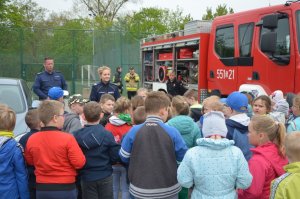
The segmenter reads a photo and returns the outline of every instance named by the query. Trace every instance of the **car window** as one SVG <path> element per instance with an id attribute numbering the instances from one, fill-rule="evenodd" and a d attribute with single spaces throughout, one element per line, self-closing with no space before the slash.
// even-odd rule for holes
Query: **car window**
<path id="1" fill-rule="evenodd" d="M 0 103 L 6 104 L 7 105 L 13 109 L 16 113 L 21 113 L 26 111 L 25 103 L 19 86 L 15 85 L 0 85 Z"/>

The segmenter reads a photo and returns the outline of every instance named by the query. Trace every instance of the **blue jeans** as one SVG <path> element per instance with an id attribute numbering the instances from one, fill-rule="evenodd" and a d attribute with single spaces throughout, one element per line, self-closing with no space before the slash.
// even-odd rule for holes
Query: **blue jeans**
<path id="1" fill-rule="evenodd" d="M 127 180 L 127 173 L 126 168 L 120 165 L 119 165 L 111 167 L 113 168 L 113 175 L 112 173 L 113 179 L 113 191 L 114 199 L 118 199 L 119 191 L 121 191 L 122 195 L 122 199 L 129 199 L 129 190 Z"/>

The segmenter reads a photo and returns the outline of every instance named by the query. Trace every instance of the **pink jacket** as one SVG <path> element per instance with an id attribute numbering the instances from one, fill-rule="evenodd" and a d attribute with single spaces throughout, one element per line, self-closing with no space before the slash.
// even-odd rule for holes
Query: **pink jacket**
<path id="1" fill-rule="evenodd" d="M 248 189 L 244 190 L 239 190 L 238 195 L 240 199 L 269 199 L 270 195 L 270 189 L 271 181 L 285 173 L 283 167 L 288 164 L 288 160 L 286 158 L 279 155 L 277 147 L 274 143 L 269 142 L 265 144 L 252 149 L 251 150 L 253 154 L 251 158 L 248 163 L 250 171 L 253 177 L 252 184 Z"/>

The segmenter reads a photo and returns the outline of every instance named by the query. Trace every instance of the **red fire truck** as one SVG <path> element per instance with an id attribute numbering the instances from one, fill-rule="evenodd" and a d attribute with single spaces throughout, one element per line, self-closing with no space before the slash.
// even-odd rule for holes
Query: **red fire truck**
<path id="1" fill-rule="evenodd" d="M 300 1 L 293 2 L 289 1 L 283 5 L 272 6 L 218 17 L 212 21 L 192 21 L 185 26 L 184 30 L 163 35 L 150 37 L 141 41 L 141 52 L 143 72 L 143 86 L 150 89 L 157 90 L 160 88 L 166 89 L 166 83 L 168 71 L 173 70 L 176 72 L 177 78 L 184 82 L 188 87 L 198 89 L 199 93 L 199 99 L 202 100 L 212 90 L 219 90 L 222 95 L 227 95 L 233 91 L 239 90 L 250 91 L 255 94 L 269 94 L 275 90 L 279 89 L 285 92 L 300 92 Z"/>

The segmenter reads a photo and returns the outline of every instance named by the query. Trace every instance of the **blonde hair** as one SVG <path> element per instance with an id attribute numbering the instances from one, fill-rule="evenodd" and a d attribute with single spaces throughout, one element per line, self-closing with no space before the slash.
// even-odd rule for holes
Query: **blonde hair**
<path id="1" fill-rule="evenodd" d="M 285 139 L 285 146 L 286 154 L 288 158 L 291 162 L 300 162 L 300 132 L 298 131 L 299 132 L 295 132 L 287 134 L 286 138 Z"/>
<path id="2" fill-rule="evenodd" d="M 284 147 L 283 147 L 286 131 L 284 124 L 275 121 L 270 117 L 266 115 L 254 115 L 251 120 L 253 127 L 253 129 L 257 132 L 259 132 L 267 134 L 269 140 L 276 144 L 278 149 L 279 154 L 283 156 L 284 154 Z"/>
<path id="3" fill-rule="evenodd" d="M 111 74 L 111 69 L 107 66 L 102 66 L 100 67 L 99 67 L 97 71 L 98 71 L 99 76 L 101 77 L 104 70 L 109 70 Z"/>
<path id="4" fill-rule="evenodd" d="M 59 115 L 62 108 L 63 110 L 64 108 L 63 102 L 62 104 L 61 102 L 54 100 L 46 100 L 42 101 L 38 108 L 38 114 L 41 121 L 46 127 L 52 119 L 55 115 Z"/>
<path id="5" fill-rule="evenodd" d="M 168 108 L 170 105 L 170 99 L 165 93 L 158 91 L 153 91 L 149 93 L 148 93 L 147 97 L 145 100 L 145 111 L 147 114 L 152 113 L 159 113 L 159 111 L 163 108 Z"/>
<path id="6" fill-rule="evenodd" d="M 149 92 L 148 89 L 141 87 L 143 88 L 139 88 L 137 91 L 137 95 L 138 95 L 142 92 L 145 92 L 147 94 Z"/>
<path id="7" fill-rule="evenodd" d="M 0 104 L 0 130 L 5 131 L 13 131 L 14 128 L 16 123 L 16 116 L 15 112 L 11 108 L 4 104 Z"/>
<path id="8" fill-rule="evenodd" d="M 189 105 L 185 98 L 182 96 L 177 95 L 172 98 L 172 102 L 173 114 L 175 109 L 175 113 L 176 113 L 180 115 L 188 115 L 189 113 Z"/>
<path id="9" fill-rule="evenodd" d="M 114 107 L 114 113 L 126 113 L 126 111 L 130 111 L 131 107 L 131 103 L 130 100 L 125 97 L 121 96 L 123 97 L 121 97 L 115 102 Z"/>
<path id="10" fill-rule="evenodd" d="M 300 109 L 300 95 L 299 94 L 295 96 L 293 100 L 293 106 L 298 107 L 296 108 Z"/>
<path id="11" fill-rule="evenodd" d="M 140 106 L 144 106 L 145 102 L 144 98 L 142 96 L 136 95 L 132 98 L 131 99 L 131 103 L 133 111 L 138 107 Z"/>
<path id="12" fill-rule="evenodd" d="M 198 91 L 195 89 L 191 89 L 187 90 L 184 94 L 184 97 L 190 98 L 194 98 L 197 102 L 198 98 Z"/>
<path id="13" fill-rule="evenodd" d="M 210 103 L 209 105 L 212 111 L 221 111 L 222 113 L 224 106 L 221 102 L 217 101 Z"/>

